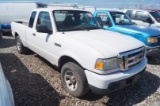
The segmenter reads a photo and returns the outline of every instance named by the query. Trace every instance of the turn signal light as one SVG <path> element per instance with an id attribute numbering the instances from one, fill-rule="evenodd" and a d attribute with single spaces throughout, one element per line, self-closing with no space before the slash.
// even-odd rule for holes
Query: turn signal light
<path id="1" fill-rule="evenodd" d="M 95 67 L 95 68 L 99 70 L 103 70 L 104 65 L 102 61 L 97 61 Z"/>

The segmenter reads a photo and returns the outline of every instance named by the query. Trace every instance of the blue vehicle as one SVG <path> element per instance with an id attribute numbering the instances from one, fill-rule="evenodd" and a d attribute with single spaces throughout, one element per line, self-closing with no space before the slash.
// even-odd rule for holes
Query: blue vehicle
<path id="1" fill-rule="evenodd" d="M 132 22 L 128 16 L 125 13 L 116 11 L 106 10 L 96 10 L 94 13 L 94 17 L 98 20 L 100 24 L 102 24 L 104 29 L 118 32 L 126 35 L 129 36 L 133 37 L 141 41 L 146 45 L 147 51 L 147 55 L 153 54 L 153 52 L 157 52 L 157 51 L 160 47 L 160 31 L 148 28 L 141 26 L 139 26 Z"/>
<path id="2" fill-rule="evenodd" d="M 5 32 L 11 32 L 11 25 L 9 24 L 0 24 L 0 36 L 2 36 L 2 33 Z"/>

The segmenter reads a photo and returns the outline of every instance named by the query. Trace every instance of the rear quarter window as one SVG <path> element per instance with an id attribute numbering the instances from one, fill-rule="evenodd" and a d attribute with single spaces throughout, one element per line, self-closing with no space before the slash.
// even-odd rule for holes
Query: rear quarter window
<path id="1" fill-rule="evenodd" d="M 37 12 L 33 11 L 35 12 L 32 12 L 29 22 L 29 27 L 32 28 L 33 26 L 36 15 Z"/>

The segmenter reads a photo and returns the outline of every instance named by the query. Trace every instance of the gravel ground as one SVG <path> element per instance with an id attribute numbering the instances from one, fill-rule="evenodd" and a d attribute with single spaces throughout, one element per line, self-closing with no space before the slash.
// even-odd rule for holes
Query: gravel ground
<path id="1" fill-rule="evenodd" d="M 160 106 L 160 52 L 157 54 L 155 54 L 155 57 L 149 59 L 149 63 L 145 72 L 137 84 L 126 88 L 122 90 L 111 93 L 104 96 L 96 95 L 90 92 L 85 96 L 81 98 L 75 98 L 71 96 L 62 88 L 60 78 L 60 74 L 58 70 L 48 62 L 41 57 L 34 53 L 29 53 L 25 55 L 18 54 L 15 47 L 15 40 L 10 36 L 3 36 L 3 38 L 0 42 L 0 60 L 2 64 L 4 72 L 11 85 L 14 94 L 15 104 L 17 106 L 133 106 L 131 105 L 138 106 Z"/>

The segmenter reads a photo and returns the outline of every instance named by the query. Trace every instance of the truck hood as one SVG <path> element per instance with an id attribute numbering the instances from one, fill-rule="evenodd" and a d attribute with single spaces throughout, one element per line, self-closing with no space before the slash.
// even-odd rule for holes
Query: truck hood
<path id="1" fill-rule="evenodd" d="M 88 31 L 77 31 L 69 32 L 65 32 L 66 35 L 71 38 L 77 40 L 77 44 L 78 42 L 82 42 L 93 48 L 104 55 L 106 59 L 108 57 L 113 57 L 118 55 L 120 53 L 131 50 L 138 48 L 145 45 L 143 43 L 139 41 L 134 38 L 123 35 L 119 33 L 110 31 L 102 30 L 92 30 Z"/>
<path id="2" fill-rule="evenodd" d="M 160 31 L 153 29 L 141 26 L 137 25 L 118 25 L 117 24 L 116 29 L 120 30 L 124 32 L 132 33 L 136 34 L 134 33 L 140 34 L 144 34 L 150 36 L 156 36 L 160 35 Z"/>

